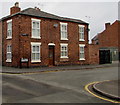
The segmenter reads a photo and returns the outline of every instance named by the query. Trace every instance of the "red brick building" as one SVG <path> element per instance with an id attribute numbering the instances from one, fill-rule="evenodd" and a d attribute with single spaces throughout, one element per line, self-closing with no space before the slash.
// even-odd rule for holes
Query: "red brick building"
<path id="1" fill-rule="evenodd" d="M 95 50 L 98 49 L 97 54 L 98 52 L 99 57 L 98 55 L 99 59 L 99 63 L 110 63 L 115 62 L 119 60 L 120 48 L 120 21 L 116 20 L 113 24 L 107 23 L 105 25 L 105 30 L 97 35 L 92 39 L 92 44 L 95 45 L 91 50 Z M 94 54 L 92 53 L 94 52 L 90 53 L 90 55 Z"/>
<path id="2" fill-rule="evenodd" d="M 74 19 L 66 18 L 58 16 L 42 11 L 38 8 L 28 8 L 24 10 L 21 11 L 21 10 L 18 3 L 16 3 L 15 6 L 10 9 L 10 15 L 6 17 L 2 18 L 3 33 L 2 35 L 3 39 L 2 43 L 3 47 L 3 65 L 8 66 L 20 67 L 21 66 L 30 66 L 28 67 L 37 66 L 42 66 L 61 65 L 82 64 L 89 64 L 89 58 L 88 37 L 88 23 L 84 22 L 83 21 Z"/>

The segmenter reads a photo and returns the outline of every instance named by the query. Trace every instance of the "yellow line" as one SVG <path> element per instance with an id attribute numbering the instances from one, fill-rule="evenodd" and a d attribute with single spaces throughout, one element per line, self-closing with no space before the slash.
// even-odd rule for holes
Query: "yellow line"
<path id="1" fill-rule="evenodd" d="M 97 95 L 91 92 L 88 88 L 89 86 L 95 83 L 101 83 L 99 82 L 94 82 L 90 83 L 85 86 L 85 90 L 87 91 L 94 96 L 103 100 L 108 101 L 114 103 L 120 103 L 119 101 L 116 101 L 104 98 Z M 108 81 L 108 80 L 107 79 L 107 81 Z M 102 80 L 102 82 L 103 82 L 103 81 Z"/>

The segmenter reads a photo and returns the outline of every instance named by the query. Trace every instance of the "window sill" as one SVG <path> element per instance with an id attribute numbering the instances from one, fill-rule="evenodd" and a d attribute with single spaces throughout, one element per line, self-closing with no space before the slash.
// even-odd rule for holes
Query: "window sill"
<path id="1" fill-rule="evenodd" d="M 78 60 L 85 60 L 85 58 L 81 58 Z"/>
<path id="2" fill-rule="evenodd" d="M 79 39 L 79 41 L 86 41 L 83 39 Z"/>
<path id="3" fill-rule="evenodd" d="M 62 38 L 64 39 L 60 39 L 63 40 L 69 40 L 65 38 Z"/>
<path id="4" fill-rule="evenodd" d="M 5 39 L 12 39 L 12 37 L 8 37 Z"/>
<path id="5" fill-rule="evenodd" d="M 41 39 L 41 37 L 32 37 L 30 38 L 37 39 Z"/>
<path id="6" fill-rule="evenodd" d="M 66 56 L 64 57 L 59 57 L 64 59 L 65 57 L 65 59 L 69 57 Z"/>
<path id="7" fill-rule="evenodd" d="M 12 62 L 12 60 L 11 59 L 7 59 L 6 62 Z"/>
<path id="8" fill-rule="evenodd" d="M 32 60 L 31 63 L 40 63 L 42 61 L 40 60 Z"/>

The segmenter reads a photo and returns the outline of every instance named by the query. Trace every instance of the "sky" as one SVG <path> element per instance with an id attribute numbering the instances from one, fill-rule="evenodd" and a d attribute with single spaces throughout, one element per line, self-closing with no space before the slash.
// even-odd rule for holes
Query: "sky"
<path id="1" fill-rule="evenodd" d="M 44 0 L 44 3 L 43 0 L 35 0 L 37 1 L 31 0 L 17 0 L 18 3 L 19 2 L 21 10 L 31 7 L 34 8 L 36 6 L 40 8 L 43 11 L 54 14 L 59 16 L 71 18 L 78 19 L 82 20 L 89 23 L 90 32 L 89 33 L 89 40 L 90 40 L 96 35 L 99 33 L 101 33 L 105 28 L 105 23 L 106 23 L 110 22 L 111 24 L 118 20 L 118 1 L 120 0 L 73 0 L 75 1 L 71 0 Z M 12 7 L 16 1 L 16 0 L 1 0 L 0 3 L 0 14 L 1 12 L 0 17 L 1 18 L 5 16 L 9 15 L 10 11 L 10 7 Z"/>

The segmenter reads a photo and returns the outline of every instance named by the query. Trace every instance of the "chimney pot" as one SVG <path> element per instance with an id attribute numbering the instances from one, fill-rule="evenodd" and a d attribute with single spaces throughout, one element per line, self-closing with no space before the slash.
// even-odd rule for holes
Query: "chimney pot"
<path id="1" fill-rule="evenodd" d="M 19 2 L 16 2 L 15 5 L 15 7 L 19 7 Z"/>
<path id="2" fill-rule="evenodd" d="M 36 7 L 35 8 L 34 6 L 35 10 L 39 10 L 40 12 L 40 8 Z"/>
<path id="3" fill-rule="evenodd" d="M 10 8 L 10 15 L 14 14 L 21 11 L 21 8 L 19 8 L 19 2 L 16 2 L 14 6 Z"/>

